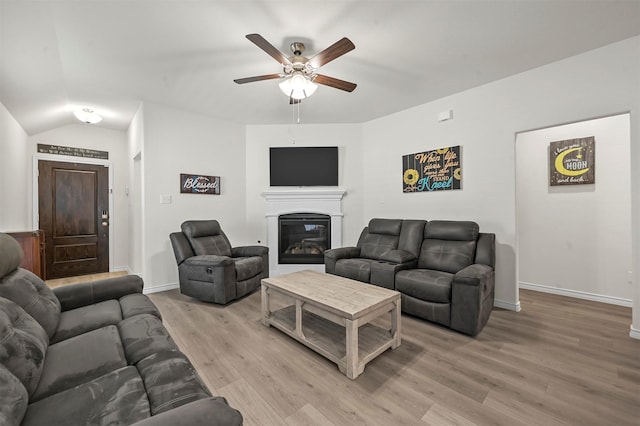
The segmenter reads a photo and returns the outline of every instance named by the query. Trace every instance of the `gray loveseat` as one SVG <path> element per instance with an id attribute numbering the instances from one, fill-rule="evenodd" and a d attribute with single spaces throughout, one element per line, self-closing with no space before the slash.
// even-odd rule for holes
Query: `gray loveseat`
<path id="1" fill-rule="evenodd" d="M 477 335 L 487 323 L 494 304 L 495 268 L 495 233 L 480 233 L 478 224 L 470 221 L 424 221 L 392 219 L 372 219 L 362 233 L 356 247 L 344 247 L 325 251 L 325 268 L 326 272 L 397 290 L 401 293 L 401 308 L 403 312 L 449 327 L 454 330 L 473 336 Z"/>
<path id="2" fill-rule="evenodd" d="M 23 255 L 19 244 L 10 236 L 0 233 L 0 425 L 127 425 L 242 425 L 242 416 L 221 397 L 213 397 L 201 381 L 190 362 L 178 348 L 163 326 L 159 311 L 147 296 L 142 294 L 143 282 L 138 276 L 128 276 L 56 288 L 53 292 L 37 275 L 19 267 Z"/>

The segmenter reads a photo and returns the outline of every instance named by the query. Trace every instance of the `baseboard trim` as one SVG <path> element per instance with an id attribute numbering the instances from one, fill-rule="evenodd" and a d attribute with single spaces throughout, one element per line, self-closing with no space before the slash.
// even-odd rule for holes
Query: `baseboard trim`
<path id="1" fill-rule="evenodd" d="M 636 329 L 631 325 L 630 327 L 630 331 L 629 335 L 631 338 L 638 339 L 640 340 L 640 330 Z"/>
<path id="2" fill-rule="evenodd" d="M 521 308 L 520 302 L 514 303 L 504 301 L 500 300 L 494 300 L 494 307 L 497 307 L 502 309 L 511 310 L 516 312 L 520 312 Z"/>
<path id="3" fill-rule="evenodd" d="M 161 285 L 149 287 L 144 286 L 143 293 L 146 294 L 161 292 L 162 292 L 179 288 L 179 283 L 170 283 Z"/>
<path id="4" fill-rule="evenodd" d="M 610 304 L 627 307 L 632 307 L 632 300 L 609 296 L 601 295 L 585 292 L 548 286 L 537 284 L 523 282 L 519 282 L 519 288 L 558 295 L 582 299 L 592 301 Z"/>

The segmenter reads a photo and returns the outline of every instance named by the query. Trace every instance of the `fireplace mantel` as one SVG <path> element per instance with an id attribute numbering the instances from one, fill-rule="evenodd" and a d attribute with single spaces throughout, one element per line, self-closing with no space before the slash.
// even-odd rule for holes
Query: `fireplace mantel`
<path id="1" fill-rule="evenodd" d="M 278 216 L 283 214 L 300 213 L 313 213 L 329 215 L 331 219 L 331 244 L 333 248 L 342 246 L 342 205 L 341 200 L 346 193 L 345 189 L 323 189 L 296 188 L 292 189 L 265 190 L 262 194 L 266 201 L 267 242 L 270 252 L 270 274 L 274 276 L 304 269 L 324 270 L 324 265 L 301 265 L 279 264 L 277 256 L 278 250 Z"/>

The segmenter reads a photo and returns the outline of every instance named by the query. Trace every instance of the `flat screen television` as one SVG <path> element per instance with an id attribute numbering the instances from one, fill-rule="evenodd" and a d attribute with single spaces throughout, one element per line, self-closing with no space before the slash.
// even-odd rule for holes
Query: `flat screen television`
<path id="1" fill-rule="evenodd" d="M 338 147 L 270 147 L 270 186 L 338 186 Z"/>

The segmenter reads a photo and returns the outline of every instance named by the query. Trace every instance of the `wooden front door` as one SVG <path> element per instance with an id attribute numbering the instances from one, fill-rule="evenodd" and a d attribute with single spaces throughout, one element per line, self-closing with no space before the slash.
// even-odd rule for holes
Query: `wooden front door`
<path id="1" fill-rule="evenodd" d="M 39 206 L 39 226 L 45 233 L 45 273 L 46 279 L 52 279 L 105 272 L 109 272 L 109 235 L 108 168 L 103 165 L 82 164 L 67 162 L 59 162 L 40 160 L 38 164 L 39 174 L 38 178 Z"/>

